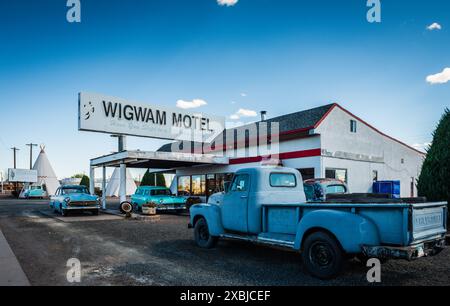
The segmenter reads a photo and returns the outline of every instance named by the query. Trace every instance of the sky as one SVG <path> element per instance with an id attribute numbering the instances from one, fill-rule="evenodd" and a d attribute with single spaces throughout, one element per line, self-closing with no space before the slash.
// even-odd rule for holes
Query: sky
<path id="1" fill-rule="evenodd" d="M 431 135 L 444 110 L 450 103 L 450 0 L 411 1 L 401 0 L 381 0 L 381 23 L 368 23 L 366 16 L 368 9 L 366 0 L 160 0 L 81 0 L 81 23 L 68 23 L 66 0 L 3 0 L 0 4 L 0 172 L 13 165 L 11 147 L 18 146 L 18 168 L 29 167 L 29 150 L 25 143 L 45 144 L 48 157 L 59 179 L 78 173 L 89 173 L 89 159 L 117 150 L 116 140 L 107 135 L 78 131 L 77 94 L 81 91 L 93 92 L 151 104 L 184 107 L 226 117 L 230 126 L 257 120 L 258 111 L 267 110 L 268 118 L 336 102 L 384 132 L 411 145 L 422 147 L 431 141 Z M 167 141 L 128 137 L 128 149 L 155 150 Z"/>

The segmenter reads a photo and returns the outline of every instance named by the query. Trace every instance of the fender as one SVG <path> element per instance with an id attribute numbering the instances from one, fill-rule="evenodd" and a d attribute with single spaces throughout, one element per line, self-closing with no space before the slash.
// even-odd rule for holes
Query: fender
<path id="1" fill-rule="evenodd" d="M 225 233 L 222 223 L 220 209 L 219 205 L 211 204 L 195 204 L 190 209 L 190 221 L 193 226 L 195 226 L 194 220 L 195 222 L 198 217 L 204 217 L 207 222 L 209 231 L 212 236 L 219 236 Z"/>
<path id="2" fill-rule="evenodd" d="M 375 225 L 372 221 L 357 214 L 345 211 L 340 211 L 324 209 L 325 210 L 319 210 L 308 213 L 301 219 L 297 228 L 295 244 L 294 245 L 294 249 L 299 250 L 301 249 L 305 233 L 312 229 L 325 229 L 334 235 L 346 253 L 358 253 L 362 252 L 361 245 L 380 245 L 380 239 L 377 227 Z"/>

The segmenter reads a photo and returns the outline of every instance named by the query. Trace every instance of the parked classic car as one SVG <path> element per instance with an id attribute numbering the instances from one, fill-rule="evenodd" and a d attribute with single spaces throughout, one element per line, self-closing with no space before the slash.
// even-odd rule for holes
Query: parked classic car
<path id="1" fill-rule="evenodd" d="M 323 202 L 306 202 L 301 175 L 296 169 L 280 167 L 259 167 L 239 170 L 234 176 L 231 186 L 228 191 L 211 197 L 207 203 L 193 205 L 190 210 L 190 227 L 194 227 L 194 239 L 200 248 L 213 248 L 219 238 L 235 239 L 285 248 L 297 251 L 301 254 L 303 265 L 310 274 L 322 279 L 328 279 L 337 276 L 342 269 L 345 261 L 348 257 L 410 260 L 438 254 L 445 246 L 447 202 L 427 203 L 423 198 L 395 199 L 382 198 L 328 200 Z"/>
<path id="2" fill-rule="evenodd" d="M 154 203 L 157 205 L 156 209 L 162 211 L 181 211 L 186 209 L 186 198 L 178 196 L 173 195 L 170 189 L 165 187 L 151 186 L 142 186 L 137 189 L 135 193 L 131 198 L 131 202 L 133 206 L 134 210 L 141 211 L 142 209 L 142 205 L 149 203 Z"/>
<path id="3" fill-rule="evenodd" d="M 65 186 L 59 187 L 54 195 L 50 197 L 50 206 L 55 212 L 59 212 L 64 216 L 68 215 L 69 211 L 90 211 L 94 215 L 98 215 L 100 207 L 100 201 L 99 197 L 89 194 L 87 187 L 80 185 L 67 185 Z"/>
<path id="4" fill-rule="evenodd" d="M 23 197 L 27 199 L 34 198 L 42 199 L 46 197 L 47 197 L 47 193 L 45 189 L 45 186 L 37 185 L 30 185 L 24 192 Z"/>
<path id="5" fill-rule="evenodd" d="M 306 197 L 307 201 L 324 201 L 327 199 L 327 195 L 332 194 L 345 194 L 349 193 L 347 185 L 343 182 L 337 179 L 319 178 L 317 179 L 310 179 L 304 181 L 304 190 Z"/>

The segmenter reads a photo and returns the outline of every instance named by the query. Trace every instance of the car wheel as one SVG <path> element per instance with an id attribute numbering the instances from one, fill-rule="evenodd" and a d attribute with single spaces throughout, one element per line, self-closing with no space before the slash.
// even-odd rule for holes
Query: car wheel
<path id="1" fill-rule="evenodd" d="M 323 232 L 314 232 L 305 239 L 302 256 L 303 265 L 310 274 L 320 279 L 331 279 L 336 277 L 342 270 L 344 262 L 344 253 L 336 239 L 327 233 Z"/>
<path id="2" fill-rule="evenodd" d="M 95 210 L 93 210 L 92 213 L 94 216 L 98 216 L 99 214 L 99 210 L 97 209 Z"/>
<path id="3" fill-rule="evenodd" d="M 133 207 L 132 204 L 126 201 L 120 204 L 120 208 L 119 208 L 121 212 L 121 213 L 125 214 L 127 213 L 131 213 L 133 211 Z"/>
<path id="4" fill-rule="evenodd" d="M 60 210 L 61 214 L 63 217 L 67 217 L 68 215 L 68 211 L 67 210 L 62 208 L 62 205 L 60 205 Z"/>
<path id="5" fill-rule="evenodd" d="M 210 235 L 209 229 L 206 221 L 203 217 L 196 222 L 196 223 L 194 227 L 194 235 L 195 241 L 199 247 L 208 249 L 213 248 L 216 244 L 218 240 L 218 237 L 213 237 L 215 236 Z"/>

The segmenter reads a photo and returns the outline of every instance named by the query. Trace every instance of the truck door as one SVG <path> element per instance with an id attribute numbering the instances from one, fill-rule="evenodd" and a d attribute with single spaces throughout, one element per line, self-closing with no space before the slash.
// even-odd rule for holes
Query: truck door
<path id="1" fill-rule="evenodd" d="M 222 224 L 226 230 L 235 231 L 244 233 L 248 233 L 248 201 L 250 182 L 250 176 L 247 174 L 239 174 L 234 177 L 230 189 L 224 197 L 222 208 Z"/>

